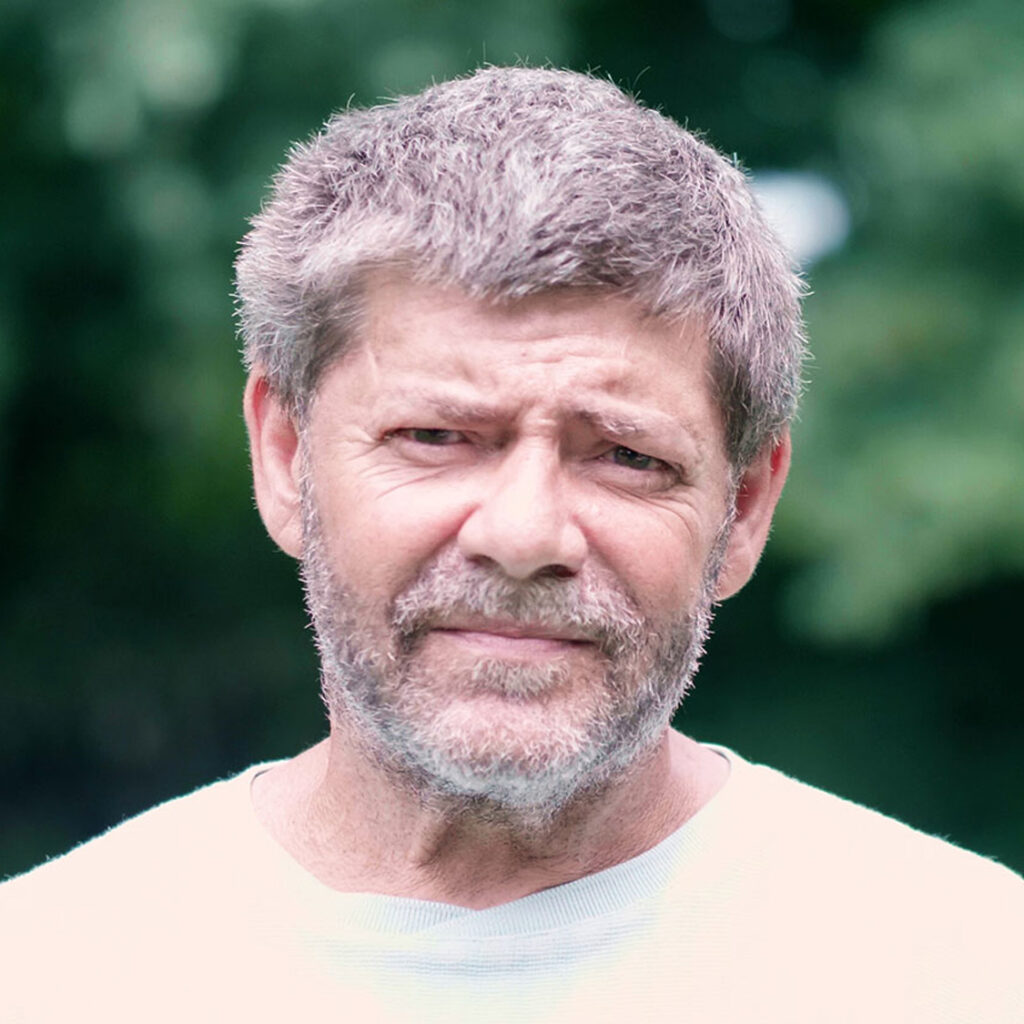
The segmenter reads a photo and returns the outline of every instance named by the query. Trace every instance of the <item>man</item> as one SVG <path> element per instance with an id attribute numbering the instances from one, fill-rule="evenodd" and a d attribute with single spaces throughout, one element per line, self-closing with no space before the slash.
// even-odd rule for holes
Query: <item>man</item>
<path id="1" fill-rule="evenodd" d="M 330 737 L 290 761 L 262 766 L 145 814 L 4 888 L 0 916 L 8 942 L 3 1020 L 205 1020 L 522 1021 L 682 1020 L 708 1022 L 1021 1021 L 1023 885 L 1005 869 L 673 731 L 668 721 L 696 672 L 713 605 L 739 590 L 755 569 L 786 474 L 802 353 L 798 281 L 757 210 L 741 172 L 677 125 L 594 78 L 550 70 L 493 68 L 372 110 L 344 112 L 288 160 L 241 250 L 237 276 L 250 379 L 244 396 L 258 506 L 272 539 L 300 562 L 321 658 Z"/>

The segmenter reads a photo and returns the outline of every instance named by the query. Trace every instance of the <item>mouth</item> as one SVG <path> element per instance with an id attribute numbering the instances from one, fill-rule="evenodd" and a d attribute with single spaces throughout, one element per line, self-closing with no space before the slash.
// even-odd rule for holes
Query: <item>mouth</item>
<path id="1" fill-rule="evenodd" d="M 481 653 L 502 654 L 511 654 L 519 656 L 563 654 L 572 649 L 593 646 L 594 640 L 578 631 L 539 624 L 472 619 L 435 625 L 429 632 L 459 643 L 481 648 Z"/>

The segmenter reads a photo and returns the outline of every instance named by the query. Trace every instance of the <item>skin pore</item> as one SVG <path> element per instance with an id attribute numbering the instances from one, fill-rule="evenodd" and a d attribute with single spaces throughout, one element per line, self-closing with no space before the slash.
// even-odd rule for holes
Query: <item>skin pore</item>
<path id="1" fill-rule="evenodd" d="M 257 370 L 245 396 L 258 503 L 270 534 L 287 553 L 307 559 L 306 580 L 321 647 L 332 732 L 323 744 L 257 777 L 252 795 L 259 820 L 300 864 L 333 889 L 419 897 L 477 907 L 493 905 L 609 867 L 652 847 L 700 809 L 724 783 L 728 765 L 719 755 L 668 728 L 669 717 L 696 665 L 706 607 L 743 586 L 759 556 L 788 463 L 788 440 L 763 455 L 743 474 L 726 540 L 731 491 L 720 416 L 709 387 L 707 338 L 698 326 L 652 321 L 625 298 L 570 291 L 499 305 L 472 299 L 457 291 L 381 275 L 370 285 L 361 343 L 323 375 L 303 441 Z M 650 714 L 629 745 L 619 734 L 646 701 Z M 547 792 L 544 805 L 529 806 L 533 790 Z"/>

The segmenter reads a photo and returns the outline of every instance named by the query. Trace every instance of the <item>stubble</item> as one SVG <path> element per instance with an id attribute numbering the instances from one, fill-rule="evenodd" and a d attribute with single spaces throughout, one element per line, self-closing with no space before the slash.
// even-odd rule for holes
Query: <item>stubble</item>
<path id="1" fill-rule="evenodd" d="M 589 565 L 571 578 L 541 573 L 525 581 L 508 578 L 495 566 L 469 561 L 452 545 L 444 549 L 390 602 L 374 601 L 335 577 L 313 494 L 303 494 L 304 541 L 302 575 L 321 660 L 322 692 L 332 723 L 341 723 L 376 764 L 424 799 L 460 803 L 481 813 L 507 813 L 538 822 L 552 819 L 573 802 L 597 792 L 641 762 L 654 749 L 693 680 L 710 629 L 714 594 L 728 535 L 728 522 L 722 526 L 691 607 L 657 622 L 641 613 L 638 602 L 611 573 Z M 540 662 L 489 657 L 470 661 L 426 656 L 435 632 L 469 617 L 545 628 L 579 638 L 578 650 Z M 492 698 L 508 711 L 482 722 L 474 709 L 473 696 Z"/>

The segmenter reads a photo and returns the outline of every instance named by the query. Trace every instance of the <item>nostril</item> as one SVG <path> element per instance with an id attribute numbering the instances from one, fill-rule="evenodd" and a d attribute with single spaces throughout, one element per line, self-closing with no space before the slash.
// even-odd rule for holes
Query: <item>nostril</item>
<path id="1" fill-rule="evenodd" d="M 536 575 L 540 578 L 552 578 L 563 579 L 570 578 L 575 575 L 574 571 L 566 566 L 558 564 L 554 564 L 545 567 L 538 571 Z"/>
<path id="2" fill-rule="evenodd" d="M 467 556 L 467 561 L 474 565 L 476 565 L 488 570 L 501 569 L 500 564 L 496 559 L 484 554 L 471 554 Z"/>
<path id="3" fill-rule="evenodd" d="M 532 578 L 539 579 L 568 579 L 576 575 L 575 571 L 569 567 L 561 564 L 551 564 L 542 567 L 532 574 Z M 468 561 L 487 570 L 504 572 L 501 562 L 486 555 L 478 554 L 469 557 Z"/>

